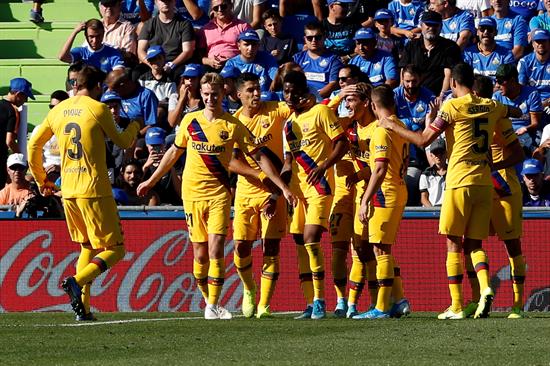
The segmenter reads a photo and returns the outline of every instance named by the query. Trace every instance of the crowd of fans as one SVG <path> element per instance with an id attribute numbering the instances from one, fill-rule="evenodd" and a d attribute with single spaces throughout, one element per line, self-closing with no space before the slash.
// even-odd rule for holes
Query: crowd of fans
<path id="1" fill-rule="evenodd" d="M 147 197 L 136 196 L 136 186 L 153 173 L 166 150 L 173 142 L 183 116 L 204 106 L 198 89 L 200 77 L 207 71 L 219 72 L 224 78 L 226 93 L 223 106 L 232 114 L 241 106 L 233 83 L 242 71 L 259 75 L 263 100 L 282 100 L 282 77 L 291 70 L 304 71 L 311 92 L 319 102 L 329 104 L 340 117 L 349 114 L 341 97 L 346 89 L 361 81 L 374 85 L 387 84 L 394 88 L 398 116 L 413 132 L 422 130 L 434 102 L 449 97 L 450 70 L 456 63 L 467 62 L 480 75 L 490 78 L 494 85 L 494 99 L 522 110 L 521 118 L 513 118 L 513 127 L 528 158 L 517 170 L 524 185 L 525 206 L 550 206 L 550 191 L 546 184 L 550 171 L 547 152 L 550 142 L 550 0 L 517 1 L 511 0 L 222 0 L 99 0 L 101 18 L 79 23 L 60 47 L 59 60 L 68 63 L 67 91 L 57 90 L 51 94 L 50 108 L 74 94 L 77 87 L 75 75 L 84 64 L 94 65 L 106 74 L 103 102 L 109 106 L 118 125 L 123 128 L 132 120 L 142 120 L 145 125 L 134 148 L 122 150 L 107 141 L 109 173 L 117 202 L 122 205 L 181 205 L 181 173 L 184 160 L 171 170 Z M 16 141 L 17 109 L 33 96 L 30 82 L 21 78 L 12 79 L 9 93 L 0 103 L 0 137 L 5 140 L 0 149 L 0 186 L 5 187 L 0 193 L 0 204 L 20 204 L 33 195 L 30 185 L 23 178 L 28 165 Z M 442 203 L 447 169 L 445 139 L 435 141 L 427 150 L 411 146 L 407 183 L 409 194 L 408 206 L 436 206 Z M 44 164 L 52 181 L 59 177 L 60 161 L 56 140 L 49 142 L 44 150 Z M 37 0 L 31 12 L 32 21 L 43 22 L 41 2 Z M 82 30 L 87 41 L 75 46 L 74 39 Z"/>

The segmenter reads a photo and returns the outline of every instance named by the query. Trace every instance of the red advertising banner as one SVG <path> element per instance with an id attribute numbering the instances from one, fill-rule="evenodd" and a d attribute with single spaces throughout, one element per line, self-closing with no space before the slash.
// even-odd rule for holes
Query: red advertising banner
<path id="1" fill-rule="evenodd" d="M 204 305 L 192 273 L 192 251 L 184 220 L 123 220 L 127 252 L 124 259 L 97 279 L 92 285 L 92 307 L 94 311 L 110 312 L 151 311 L 199 311 Z M 70 241 L 64 221 L 44 220 L 0 221 L 2 240 L 0 244 L 0 312 L 33 311 L 70 311 L 66 296 L 60 287 L 61 279 L 73 274 L 80 248 Z M 441 311 L 450 304 L 445 267 L 446 250 L 444 237 L 437 234 L 437 219 L 404 219 L 394 253 L 400 265 L 406 294 L 412 305 L 413 311 Z M 550 230 L 550 220 L 525 220 L 523 246 L 528 266 L 525 296 L 527 310 L 550 311 L 550 251 L 545 241 Z M 272 305 L 274 311 L 301 311 L 305 305 L 299 286 L 295 245 L 288 235 L 281 243 L 281 271 Z M 508 259 L 503 244 L 492 238 L 485 246 L 488 250 L 493 287 L 496 293 L 494 310 L 507 310 L 511 307 L 512 293 Z M 227 273 L 221 302 L 231 311 L 239 311 L 242 293 L 242 287 L 232 261 L 233 243 L 229 235 L 225 250 Z M 322 240 L 326 259 L 327 306 L 331 310 L 336 302 L 330 271 L 330 244 L 326 234 Z M 260 244 L 256 241 L 254 251 L 254 273 L 258 282 L 262 262 Z M 360 310 L 366 309 L 370 301 L 366 290 L 361 299 Z M 465 276 L 464 286 L 466 300 L 470 297 L 469 287 Z"/>

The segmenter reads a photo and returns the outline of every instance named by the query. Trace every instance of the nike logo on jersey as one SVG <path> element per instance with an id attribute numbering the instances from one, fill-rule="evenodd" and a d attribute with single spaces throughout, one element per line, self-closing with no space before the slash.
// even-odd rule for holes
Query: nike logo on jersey
<path id="1" fill-rule="evenodd" d="M 303 65 L 307 65 L 311 62 L 309 61 L 305 61 L 301 64 Z"/>
<path id="2" fill-rule="evenodd" d="M 201 133 L 201 131 L 194 131 L 192 132 L 191 133 L 192 137 L 193 136 L 197 135 Z"/>

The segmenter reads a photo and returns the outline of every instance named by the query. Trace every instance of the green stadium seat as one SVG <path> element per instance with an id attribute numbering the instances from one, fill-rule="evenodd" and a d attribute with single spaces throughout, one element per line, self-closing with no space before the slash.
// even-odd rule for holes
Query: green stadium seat
<path id="1" fill-rule="evenodd" d="M 96 18 L 100 16 L 97 6 L 97 1 L 94 3 L 83 0 L 56 0 L 43 5 L 43 12 L 46 19 L 46 23 L 53 20 L 60 21 L 80 21 L 84 19 Z M 8 1 L 2 0 L 0 4 L 0 22 L 25 22 L 29 21 L 29 12 L 31 7 L 31 3 L 23 3 L 20 1 Z"/>

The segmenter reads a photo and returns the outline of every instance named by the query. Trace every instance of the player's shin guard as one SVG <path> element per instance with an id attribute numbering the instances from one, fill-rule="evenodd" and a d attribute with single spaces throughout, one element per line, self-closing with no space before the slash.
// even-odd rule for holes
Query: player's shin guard
<path id="1" fill-rule="evenodd" d="M 364 263 L 360 261 L 359 256 L 352 256 L 352 265 L 350 271 L 349 277 L 350 283 L 350 287 L 348 300 L 348 304 L 357 304 L 360 296 L 364 287 L 366 267 Z"/>
<path id="2" fill-rule="evenodd" d="M 276 282 L 278 278 L 279 274 L 280 258 L 279 256 L 263 256 L 263 262 L 261 280 L 261 292 L 258 306 L 264 306 L 264 307 L 269 305 L 273 294 L 275 290 Z"/>
<path id="3" fill-rule="evenodd" d="M 208 299 L 208 280 L 209 262 L 202 264 L 194 260 L 193 265 L 193 274 L 195 278 L 197 285 L 203 296 L 205 303 Z"/>
<path id="4" fill-rule="evenodd" d="M 448 279 L 449 283 L 449 287 L 451 298 L 451 309 L 454 313 L 458 313 L 462 311 L 463 303 L 462 280 L 463 282 L 463 270 L 462 257 L 461 253 L 451 252 L 447 252 L 446 266 Z"/>
<path id="5" fill-rule="evenodd" d="M 96 252 L 89 243 L 87 244 L 81 244 L 81 251 L 77 262 L 76 269 L 76 273 L 80 272 L 88 265 L 95 255 Z M 81 290 L 82 294 L 82 300 L 86 313 L 90 313 L 90 288 L 92 284 L 88 283 L 83 286 Z"/>
<path id="6" fill-rule="evenodd" d="M 314 294 L 314 299 L 324 299 L 324 278 L 325 274 L 324 267 L 324 258 L 322 249 L 320 243 L 316 242 L 317 243 L 307 243 L 304 245 L 306 249 L 309 256 L 310 270 L 311 268 L 313 282 Z"/>
<path id="7" fill-rule="evenodd" d="M 513 285 L 514 300 L 513 307 L 516 308 L 523 309 L 523 303 L 524 285 L 526 269 L 526 264 L 525 259 L 523 255 L 519 255 L 509 259 L 511 267 L 511 273 Z"/>
<path id="8" fill-rule="evenodd" d="M 479 248 L 472 251 L 470 255 L 472 260 L 472 263 L 476 272 L 480 287 L 480 291 L 482 291 L 489 287 L 490 281 L 489 268 L 487 255 L 483 249 Z"/>
<path id="9" fill-rule="evenodd" d="M 239 276 L 243 284 L 244 289 L 250 291 L 256 289 L 256 284 L 253 277 L 252 268 L 252 256 L 250 255 L 246 257 L 240 257 L 234 252 L 234 263 L 237 270 Z"/>
<path id="10" fill-rule="evenodd" d="M 224 258 L 212 259 L 211 257 L 208 273 L 208 304 L 215 305 L 213 304 L 218 304 L 219 298 L 221 294 L 224 282 L 225 272 L 225 262 Z"/>
<path id="11" fill-rule="evenodd" d="M 480 287 L 476 272 L 473 265 L 472 261 L 471 256 L 465 256 L 464 259 L 467 275 L 471 290 L 472 294 L 472 301 L 478 303 L 480 298 Z"/>
<path id="12" fill-rule="evenodd" d="M 346 289 L 347 281 L 346 277 L 347 275 L 347 267 L 346 263 L 347 257 L 347 250 L 333 247 L 332 250 L 332 271 L 335 289 L 337 298 L 345 298 Z"/>
<path id="13" fill-rule="evenodd" d="M 375 304 L 377 300 L 379 286 L 378 285 L 378 281 L 376 275 L 377 268 L 377 264 L 376 260 L 371 260 L 366 263 L 366 271 L 367 285 L 371 304 Z"/>
<path id="14" fill-rule="evenodd" d="M 390 298 L 391 296 L 394 278 L 393 257 L 390 253 L 389 255 L 380 255 L 376 257 L 377 263 L 377 276 L 379 287 L 376 306 L 377 309 L 384 312 L 388 312 L 390 309 Z"/>
<path id="15" fill-rule="evenodd" d="M 392 288 L 392 296 L 395 302 L 396 302 L 404 298 L 404 292 L 402 280 L 400 272 L 400 268 L 395 259 L 396 258 L 393 258 L 394 262 L 394 280 Z"/>
<path id="16" fill-rule="evenodd" d="M 300 285 L 305 299 L 307 304 L 313 304 L 314 290 L 313 291 L 312 275 L 310 266 L 309 261 L 309 256 L 306 249 L 304 245 L 297 245 L 298 262 L 299 270 Z"/>
<path id="17" fill-rule="evenodd" d="M 90 263 L 86 266 L 78 273 L 74 277 L 79 286 L 81 286 L 91 282 L 102 273 L 113 266 L 125 256 L 125 249 L 123 245 L 116 245 L 103 250 L 91 259 Z"/>

